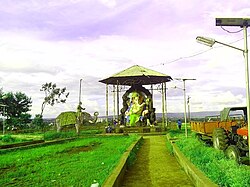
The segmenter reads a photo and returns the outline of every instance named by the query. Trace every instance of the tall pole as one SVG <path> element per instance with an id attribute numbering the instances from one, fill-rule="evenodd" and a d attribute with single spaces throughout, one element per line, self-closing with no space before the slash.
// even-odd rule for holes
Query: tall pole
<path id="1" fill-rule="evenodd" d="M 3 136 L 5 133 L 5 122 L 6 110 L 6 106 L 8 105 L 0 104 L 1 107 L 3 107 L 3 111 L 2 115 L 3 119 Z"/>
<path id="2" fill-rule="evenodd" d="M 79 88 L 80 86 L 79 91 L 79 104 L 81 101 L 81 87 L 82 79 L 80 79 L 80 84 Z"/>
<path id="3" fill-rule="evenodd" d="M 3 110 L 4 108 L 3 115 L 4 115 L 3 122 L 3 136 L 5 133 L 5 122 L 6 110 L 6 106 L 4 104 L 3 108 L 4 106 Z"/>
<path id="4" fill-rule="evenodd" d="M 190 122 L 191 121 L 191 117 L 190 106 L 190 98 L 192 97 L 188 96 L 187 100 L 188 110 L 188 121 Z"/>
<path id="5" fill-rule="evenodd" d="M 186 83 L 184 83 L 188 80 L 197 80 L 195 79 L 182 79 L 184 86 L 183 84 L 183 89 L 184 95 L 183 93 L 184 97 L 184 116 L 185 130 L 185 136 L 188 137 L 187 126 L 187 121 L 186 106 L 187 102 L 186 101 Z"/>
<path id="6" fill-rule="evenodd" d="M 250 94 L 249 81 L 249 72 L 248 57 L 248 53 L 247 36 L 247 26 L 245 25 L 243 26 L 244 40 L 244 55 L 245 65 L 246 87 L 246 92 L 247 108 L 247 115 L 248 131 L 248 141 L 249 157 L 249 164 L 250 162 L 250 105 L 249 101 L 250 103 L 250 97 L 249 99 Z"/>
<path id="7" fill-rule="evenodd" d="M 165 103 L 164 94 L 165 96 L 164 91 L 164 83 L 162 83 L 162 126 L 164 129 L 165 125 Z"/>
<path id="8" fill-rule="evenodd" d="M 165 106 L 164 104 L 165 110 L 165 117 L 166 115 L 165 122 L 166 120 L 165 126 L 168 126 L 168 121 L 167 108 L 167 94 L 166 89 L 167 91 L 166 86 L 166 82 L 164 82 L 164 98 Z"/>
<path id="9" fill-rule="evenodd" d="M 187 137 L 188 136 L 187 131 L 187 124 L 185 123 L 187 123 L 186 108 L 186 92 L 185 83 L 186 79 L 183 79 L 184 87 L 183 89 L 184 93 L 184 116 L 185 130 L 185 136 Z"/>

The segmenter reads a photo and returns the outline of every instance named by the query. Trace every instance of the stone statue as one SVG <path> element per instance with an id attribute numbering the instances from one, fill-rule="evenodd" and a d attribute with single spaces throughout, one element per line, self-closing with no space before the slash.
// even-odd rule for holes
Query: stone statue
<path id="1" fill-rule="evenodd" d="M 56 119 L 56 122 L 57 132 L 61 132 L 60 131 L 62 128 L 63 127 L 71 125 L 75 125 L 76 129 L 76 131 L 79 135 L 79 129 L 81 125 L 94 124 L 95 124 L 98 118 L 99 113 L 97 112 L 95 112 L 93 118 L 89 113 L 85 112 L 81 112 L 77 111 L 78 112 L 70 111 L 66 111 L 68 112 L 63 112 L 58 115 Z"/>

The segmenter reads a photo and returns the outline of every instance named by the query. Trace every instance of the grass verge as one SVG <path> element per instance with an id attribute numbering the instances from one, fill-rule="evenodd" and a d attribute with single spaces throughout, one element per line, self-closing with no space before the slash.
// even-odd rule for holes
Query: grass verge
<path id="1" fill-rule="evenodd" d="M 207 175 L 212 181 L 221 186 L 240 187 L 248 187 L 250 183 L 250 167 L 243 165 L 239 165 L 235 162 L 226 158 L 223 152 L 215 149 L 211 147 L 209 147 L 204 143 L 195 138 L 195 134 L 190 132 L 189 133 L 189 137 L 185 139 L 185 134 L 183 131 L 173 130 L 175 131 L 170 131 L 169 136 L 178 138 L 178 141 L 176 141 L 176 144 L 180 150 L 193 164 Z"/>

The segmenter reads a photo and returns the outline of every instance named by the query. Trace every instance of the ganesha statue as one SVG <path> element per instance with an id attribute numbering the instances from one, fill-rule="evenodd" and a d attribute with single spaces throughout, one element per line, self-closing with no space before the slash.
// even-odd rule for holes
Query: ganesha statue
<path id="1" fill-rule="evenodd" d="M 155 116 L 154 111 L 152 100 L 152 96 L 150 92 L 145 88 L 139 85 L 135 86 L 137 87 L 133 86 L 123 95 L 123 108 L 121 109 L 121 113 L 122 123 L 127 126 L 142 126 L 151 125 L 155 119 L 151 119 L 151 116 Z"/>

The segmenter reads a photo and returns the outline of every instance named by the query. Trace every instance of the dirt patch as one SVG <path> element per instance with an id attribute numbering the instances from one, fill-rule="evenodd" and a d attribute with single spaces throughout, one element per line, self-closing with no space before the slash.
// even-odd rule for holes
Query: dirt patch
<path id="1" fill-rule="evenodd" d="M 77 154 L 81 152 L 84 152 L 91 151 L 99 146 L 101 143 L 95 142 L 93 143 L 92 143 L 88 145 L 83 146 L 75 147 L 70 148 L 64 151 L 63 153 L 72 154 Z"/>
<path id="2" fill-rule="evenodd" d="M 4 175 L 6 173 L 10 171 L 16 170 L 16 167 L 14 166 L 9 167 L 1 168 L 0 173 L 0 175 Z"/>

